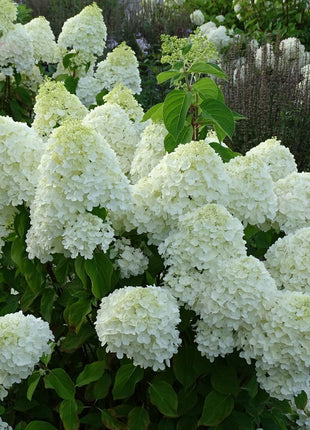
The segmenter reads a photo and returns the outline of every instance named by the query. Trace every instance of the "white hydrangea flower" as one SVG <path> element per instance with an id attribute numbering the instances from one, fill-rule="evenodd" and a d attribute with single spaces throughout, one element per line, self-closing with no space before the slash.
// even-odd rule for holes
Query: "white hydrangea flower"
<path id="1" fill-rule="evenodd" d="M 73 215 L 71 220 L 66 225 L 64 229 L 62 242 L 64 249 L 70 253 L 71 258 L 76 258 L 78 255 L 82 255 L 85 259 L 93 259 L 93 250 L 99 245 L 103 252 L 106 252 L 114 237 L 114 231 L 109 221 L 102 222 L 102 219 L 89 213 L 84 213 L 82 214 Z"/>
<path id="2" fill-rule="evenodd" d="M 55 38 L 49 23 L 44 16 L 36 17 L 26 24 L 24 26 L 31 40 L 33 47 L 33 53 L 36 63 L 40 61 L 50 63 L 55 63 L 59 61 L 59 53 Z"/>
<path id="3" fill-rule="evenodd" d="M 149 261 L 147 256 L 143 252 L 140 248 L 136 248 L 132 246 L 130 240 L 123 237 L 123 238 L 115 240 L 109 254 L 110 259 L 114 260 L 113 265 L 115 269 L 120 269 L 120 278 L 128 278 L 131 276 L 136 276 L 144 273 L 148 266 Z"/>
<path id="4" fill-rule="evenodd" d="M 229 45 L 232 41 L 233 40 L 227 32 L 226 26 L 220 25 L 218 28 L 215 23 L 211 22 L 199 26 L 201 27 L 200 28 L 201 32 L 207 36 L 208 40 L 213 42 L 218 50 L 220 50 L 225 47 Z M 210 24 L 212 23 L 213 25 Z"/>
<path id="5" fill-rule="evenodd" d="M 14 27 L 14 23 L 16 19 L 17 15 L 17 4 L 14 2 L 10 0 L 0 0 L 0 33 L 4 34 L 9 31 Z"/>
<path id="6" fill-rule="evenodd" d="M 195 268 L 199 271 L 202 270 L 207 270 L 211 271 L 222 265 L 225 260 L 246 255 L 245 242 L 243 238 L 243 227 L 241 222 L 230 214 L 225 207 L 217 204 L 207 204 L 199 208 L 193 208 L 185 215 L 180 220 L 175 230 L 172 230 L 165 241 L 159 245 L 158 251 L 163 257 L 165 266 L 173 266 L 174 271 L 179 270 L 184 271 Z"/>
<path id="7" fill-rule="evenodd" d="M 287 233 L 293 232 L 301 228 L 310 226 L 310 172 L 304 172 L 298 173 L 294 172 L 274 183 L 273 189 L 278 201 L 278 207 L 275 220 L 280 229 Z"/>
<path id="8" fill-rule="evenodd" d="M 236 216 L 245 224 L 259 225 L 271 221 L 275 218 L 277 206 L 277 202 L 276 197 L 273 191 L 273 182 L 268 167 L 265 162 L 253 154 L 249 153 L 245 156 L 240 156 L 232 159 L 227 163 L 224 164 L 226 171 L 230 177 L 230 183 L 227 207 L 235 217 Z"/>
<path id="9" fill-rule="evenodd" d="M 134 52 L 125 42 L 120 43 L 113 51 L 108 53 L 106 59 L 97 64 L 96 78 L 102 82 L 104 89 L 112 90 L 116 83 L 120 83 L 131 89 L 134 94 L 140 94 L 141 90 L 141 81 L 138 66 L 138 62 Z"/>
<path id="10" fill-rule="evenodd" d="M 12 118 L 8 117 L 0 116 L 0 149 L 2 168 L 0 172 L 0 207 L 11 205 L 16 206 L 25 202 L 29 204 L 34 199 L 35 190 L 38 180 L 38 174 L 37 170 L 44 147 L 42 140 L 33 129 L 29 127 L 24 123 L 15 122 Z"/>
<path id="11" fill-rule="evenodd" d="M 195 329 L 196 330 L 195 341 L 197 345 L 197 348 L 200 352 L 202 356 L 206 356 L 209 361 L 213 362 L 215 358 L 219 356 L 223 357 L 228 354 L 232 353 L 236 346 L 235 336 L 233 330 L 225 325 L 225 319 L 222 324 L 215 324 L 212 320 L 212 316 L 211 314 L 209 320 L 198 320 Z"/>
<path id="12" fill-rule="evenodd" d="M 297 166 L 293 155 L 287 147 L 281 145 L 281 141 L 274 138 L 272 138 L 265 141 L 254 147 L 247 152 L 247 155 L 254 155 L 259 158 L 267 164 L 268 170 L 274 182 L 294 172 L 297 172 Z"/>
<path id="13" fill-rule="evenodd" d="M 243 340 L 244 351 L 239 354 L 248 360 L 255 358 L 256 362 L 258 380 L 261 385 L 270 395 L 279 399 L 291 399 L 302 391 L 308 389 L 310 381 L 309 367 L 310 363 L 310 343 L 308 334 L 310 325 L 310 296 L 299 292 L 279 291 L 274 300 L 270 300 L 271 309 L 252 330 L 247 332 Z"/>
<path id="14" fill-rule="evenodd" d="M 7 423 L 3 421 L 2 420 L 0 416 L 0 430 L 13 430 L 13 428 Z"/>
<path id="15" fill-rule="evenodd" d="M 43 155 L 39 167 L 40 177 L 35 198 L 31 208 L 31 227 L 27 234 L 27 249 L 30 258 L 38 257 L 42 262 L 48 261 L 53 253 L 61 253 L 74 257 L 79 254 L 89 259 L 97 245 L 106 251 L 112 239 L 112 231 L 108 220 L 104 223 L 97 216 L 90 213 L 94 208 L 101 207 L 117 214 L 127 211 L 130 200 L 130 194 L 129 181 L 121 171 L 116 155 L 104 138 L 89 127 L 83 125 L 77 120 L 67 120 L 63 125 L 54 130 L 48 142 L 46 151 Z"/>
<path id="16" fill-rule="evenodd" d="M 257 360 L 255 364 L 257 381 L 261 387 L 271 396 L 280 400 L 293 400 L 294 395 L 298 395 L 303 389 L 298 387 L 308 388 L 310 381 L 309 372 L 306 367 L 298 368 L 294 368 L 294 367 L 287 369 L 281 367 L 281 363 L 276 366 L 272 367 L 269 363 L 265 363 L 264 360 Z"/>
<path id="17" fill-rule="evenodd" d="M 77 96 L 68 92 L 64 85 L 64 83 L 50 80 L 46 80 L 40 88 L 35 102 L 34 109 L 35 117 L 32 126 L 42 137 L 48 137 L 54 128 L 62 124 L 67 118 L 81 119 L 85 117 L 88 111 L 86 107 L 81 102 Z"/>
<path id="18" fill-rule="evenodd" d="M 164 277 L 164 282 L 165 286 L 178 300 L 181 304 L 194 309 L 195 303 L 199 300 L 202 289 L 207 289 L 211 281 L 211 277 L 207 271 L 200 271 L 194 267 L 190 268 L 188 264 L 183 267 L 170 265 Z"/>
<path id="19" fill-rule="evenodd" d="M 267 43 L 256 50 L 255 59 L 256 66 L 258 69 L 262 69 L 264 63 L 265 64 L 270 68 L 273 69 L 274 67 L 275 62 L 275 58 L 272 46 L 271 44 Z"/>
<path id="20" fill-rule="evenodd" d="M 223 15 L 219 15 L 214 18 L 219 22 L 224 22 L 225 21 L 225 17 Z"/>
<path id="21" fill-rule="evenodd" d="M 135 183 L 143 177 L 148 175 L 151 171 L 160 161 L 166 153 L 164 145 L 164 139 L 168 132 L 163 123 L 160 123 L 151 121 L 146 127 L 141 136 L 141 138 L 137 145 L 131 166 L 130 173 L 130 177 L 133 183 Z"/>
<path id="22" fill-rule="evenodd" d="M 130 216 L 139 232 L 149 233 L 149 238 L 157 243 L 165 239 L 172 226 L 176 225 L 178 218 L 187 212 L 208 203 L 217 203 L 226 204 L 229 178 L 225 170 L 224 165 L 221 159 L 210 146 L 203 141 L 193 141 L 186 144 L 178 146 L 174 152 L 165 155 L 161 160 L 146 177 L 142 177 L 133 187 L 133 212 Z"/>
<path id="23" fill-rule="evenodd" d="M 130 119 L 126 111 L 117 104 L 113 103 L 105 103 L 104 105 L 98 106 L 87 114 L 83 120 L 83 124 L 90 126 L 105 138 L 118 157 L 119 162 L 122 169 L 125 174 L 129 173 L 131 165 L 137 145 L 140 139 L 140 131 Z"/>
<path id="24" fill-rule="evenodd" d="M 141 106 L 134 97 L 131 89 L 127 87 L 120 83 L 117 83 L 111 91 L 103 97 L 103 101 L 110 103 L 118 104 L 121 108 L 125 110 L 131 120 L 135 122 L 140 122 L 144 114 L 143 108 Z"/>
<path id="25" fill-rule="evenodd" d="M 252 329 L 261 323 L 272 308 L 273 298 L 277 293 L 275 282 L 265 268 L 263 263 L 251 256 L 244 256 L 237 259 L 231 259 L 222 263 L 216 273 L 204 273 L 200 275 L 200 290 L 193 308 L 203 319 L 198 323 L 196 339 L 198 349 L 212 361 L 218 356 L 223 356 L 232 352 L 234 348 L 242 349 L 247 348 L 246 343 L 242 341 L 246 333 L 251 333 Z M 210 341 L 208 344 L 208 336 L 210 336 Z"/>
<path id="26" fill-rule="evenodd" d="M 4 33 L 0 41 L 0 69 L 3 74 L 8 75 L 13 75 L 13 68 L 17 73 L 30 71 L 34 65 L 35 61 L 33 55 L 33 48 L 31 40 L 26 30 L 22 24 L 15 24 L 9 31 Z"/>
<path id="27" fill-rule="evenodd" d="M 138 365 L 144 368 L 152 367 L 154 371 L 164 369 L 165 365 L 169 366 L 171 357 L 176 353 L 181 341 L 176 326 L 180 322 L 179 311 L 176 299 L 166 290 L 157 286 L 137 287 L 128 286 L 115 291 L 108 296 L 103 298 L 97 316 L 95 327 L 101 344 L 106 346 L 107 352 L 115 352 L 118 358 L 122 358 L 124 354 L 133 360 L 134 365 Z"/>
<path id="28" fill-rule="evenodd" d="M 200 290 L 199 299 L 194 305 L 194 309 L 203 319 L 207 318 L 210 312 L 215 319 L 215 314 L 219 314 L 221 318 L 225 317 L 227 326 L 237 331 L 242 327 L 249 327 L 249 330 L 259 322 L 264 317 L 265 313 L 270 311 L 272 299 L 277 293 L 276 283 L 261 261 L 252 256 L 245 255 L 239 258 L 229 259 L 220 263 L 217 272 L 212 275 L 209 272 L 209 283 Z"/>
<path id="29" fill-rule="evenodd" d="M 85 76 L 80 77 L 77 85 L 76 94 L 79 99 L 88 109 L 90 105 L 97 105 L 96 98 L 97 94 L 101 91 L 102 85 L 96 78 L 91 75 L 93 74 L 88 74 Z"/>
<path id="30" fill-rule="evenodd" d="M 89 53 L 97 55 L 102 55 L 105 45 L 107 33 L 106 25 L 103 20 L 102 11 L 95 2 L 91 5 L 87 6 L 78 14 L 73 17 L 66 20 L 63 26 L 58 39 L 58 44 L 60 47 L 70 51 L 73 49 L 77 51 L 84 51 L 85 53 Z"/>
<path id="31" fill-rule="evenodd" d="M 199 26 L 203 24 L 205 19 L 203 14 L 201 10 L 197 9 L 190 14 L 190 19 L 193 24 L 197 26 Z"/>
<path id="32" fill-rule="evenodd" d="M 208 22 L 201 25 L 200 28 L 200 32 L 201 32 L 207 36 L 212 30 L 216 30 L 217 28 L 216 24 L 212 21 L 208 21 Z"/>
<path id="33" fill-rule="evenodd" d="M 21 311 L 19 312 L 5 315 L 0 317 L 0 330 L 1 334 L 0 341 L 0 385 L 6 389 L 26 378 L 31 374 L 35 366 L 39 361 L 43 354 L 49 354 L 51 349 L 49 342 L 55 339 L 49 327 L 48 323 L 44 321 L 40 318 L 36 318 L 32 315 L 24 316 Z"/>
<path id="34" fill-rule="evenodd" d="M 310 227 L 306 227 L 277 240 L 268 250 L 265 256 L 266 261 L 264 262 L 268 270 L 274 278 L 279 289 L 284 289 L 294 291 L 298 291 L 306 293 L 310 295 L 310 255 L 309 251 L 310 241 Z"/>

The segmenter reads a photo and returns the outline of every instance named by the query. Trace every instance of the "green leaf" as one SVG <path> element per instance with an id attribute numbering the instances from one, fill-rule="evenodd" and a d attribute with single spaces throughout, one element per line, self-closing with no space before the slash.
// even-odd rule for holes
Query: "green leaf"
<path id="1" fill-rule="evenodd" d="M 24 311 L 30 310 L 29 309 L 36 298 L 38 297 L 39 293 L 35 293 L 29 288 L 31 287 L 27 287 L 21 299 L 21 309 Z"/>
<path id="2" fill-rule="evenodd" d="M 78 409 L 76 401 L 73 399 L 66 399 L 61 402 L 59 410 L 60 417 L 64 426 L 65 430 L 77 430 L 79 427 L 79 420 L 77 412 Z"/>
<path id="3" fill-rule="evenodd" d="M 24 272 L 24 267 L 26 259 L 25 248 L 25 243 L 24 239 L 17 237 L 12 244 L 11 249 L 11 258 L 13 261 L 17 266 L 22 273 Z"/>
<path id="4" fill-rule="evenodd" d="M 68 68 L 69 67 L 71 62 L 71 58 L 75 57 L 77 55 L 76 51 L 75 53 L 69 53 L 64 56 L 62 62 L 63 62 L 63 66 L 66 68 Z"/>
<path id="5" fill-rule="evenodd" d="M 33 394 L 38 384 L 41 377 L 41 373 L 39 371 L 35 371 L 28 379 L 27 384 L 28 384 L 27 393 L 27 398 L 30 402 L 31 401 Z"/>
<path id="6" fill-rule="evenodd" d="M 94 329 L 88 324 L 84 324 L 80 329 L 78 333 L 75 333 L 71 331 L 68 334 L 62 342 L 60 346 L 60 351 L 62 351 L 68 353 L 72 353 L 82 345 L 86 342 L 85 341 L 95 334 L 95 333 Z"/>
<path id="7" fill-rule="evenodd" d="M 54 265 L 55 263 L 54 269 L 54 273 L 58 282 L 63 285 L 67 280 L 71 262 L 68 258 L 64 257 L 62 254 L 58 254 L 54 256 Z"/>
<path id="8" fill-rule="evenodd" d="M 157 76 L 157 80 L 158 84 L 160 84 L 168 80 L 180 75 L 180 73 L 176 71 L 172 71 L 166 71 L 161 73 Z"/>
<path id="9" fill-rule="evenodd" d="M 30 219 L 28 210 L 23 206 L 19 206 L 19 213 L 15 216 L 14 223 L 14 228 L 16 232 L 19 237 L 24 238 L 26 237 L 26 234 L 30 226 Z"/>
<path id="10" fill-rule="evenodd" d="M 61 398 L 66 400 L 74 399 L 75 393 L 75 388 L 73 383 L 70 377 L 64 369 L 56 368 L 51 370 L 49 374 L 44 377 L 46 388 L 53 388 Z"/>
<path id="11" fill-rule="evenodd" d="M 195 407 L 200 399 L 198 399 L 197 390 L 196 391 L 194 387 L 190 389 L 182 388 L 178 393 L 178 409 L 179 415 L 185 415 Z M 191 365 L 194 366 L 194 364 Z"/>
<path id="12" fill-rule="evenodd" d="M 65 86 L 68 91 L 72 94 L 76 94 L 77 85 L 78 85 L 79 78 L 77 77 L 68 76 L 65 80 L 64 83 Z"/>
<path id="13" fill-rule="evenodd" d="M 193 358 L 198 352 L 196 348 L 191 346 L 183 346 L 173 358 L 173 363 L 172 367 L 177 380 L 186 388 L 192 385 L 195 381 L 198 376 L 196 370 L 195 366 L 193 366 Z"/>
<path id="14" fill-rule="evenodd" d="M 257 424 L 256 426 L 254 418 L 244 413 L 234 410 L 230 416 L 226 419 L 225 420 L 225 428 L 228 428 L 242 430 L 254 430 L 257 428 Z"/>
<path id="15" fill-rule="evenodd" d="M 166 97 L 164 101 L 163 110 L 163 115 L 164 123 L 167 129 L 172 136 L 176 138 L 181 132 L 185 124 L 186 117 L 190 106 L 192 101 L 192 93 L 183 91 L 175 89 L 169 93 Z"/>
<path id="16" fill-rule="evenodd" d="M 43 421 L 32 421 L 26 426 L 25 430 L 57 430 L 57 428 L 47 422 Z"/>
<path id="17" fill-rule="evenodd" d="M 185 415 L 179 419 L 177 426 L 177 430 L 197 430 L 198 426 L 198 420 L 194 417 Z"/>
<path id="18" fill-rule="evenodd" d="M 246 119 L 246 117 L 245 117 L 241 114 L 238 113 L 238 112 L 231 110 L 231 111 L 233 115 L 234 120 L 239 120 Z"/>
<path id="19" fill-rule="evenodd" d="M 99 379 L 100 379 L 103 374 L 106 367 L 106 363 L 103 361 L 97 361 L 90 364 L 85 365 L 84 369 L 83 370 L 78 376 L 76 382 L 76 386 L 80 387 L 86 385 Z"/>
<path id="20" fill-rule="evenodd" d="M 149 426 L 150 421 L 148 411 L 142 407 L 134 407 L 130 412 L 128 416 L 128 430 L 147 430 Z"/>
<path id="21" fill-rule="evenodd" d="M 111 278 L 113 270 L 113 266 L 108 257 L 102 253 L 95 253 L 92 260 L 85 260 L 84 266 L 87 273 L 91 280 L 92 286 L 92 291 L 94 295 L 97 299 L 101 299 L 111 291 Z"/>
<path id="22" fill-rule="evenodd" d="M 199 425 L 214 426 L 222 422 L 226 417 L 230 415 L 234 407 L 234 401 L 231 396 L 222 394 L 215 391 L 211 391 L 207 396 L 205 400 L 203 408 L 202 415 L 199 421 Z"/>
<path id="23" fill-rule="evenodd" d="M 89 401 L 93 401 L 103 399 L 109 394 L 110 388 L 112 383 L 112 379 L 109 373 L 104 373 L 104 374 L 98 381 L 88 384 L 86 388 L 85 398 Z"/>
<path id="24" fill-rule="evenodd" d="M 83 287 L 86 288 L 87 284 L 87 274 L 84 266 L 84 262 L 85 262 L 84 258 L 79 255 L 78 255 L 75 260 L 75 272 L 82 282 Z"/>
<path id="25" fill-rule="evenodd" d="M 268 412 L 264 412 L 264 413 L 261 418 L 261 424 L 264 430 L 287 430 L 287 428 L 282 418 L 273 415 L 272 413 Z"/>
<path id="26" fill-rule="evenodd" d="M 192 90 L 196 90 L 201 98 L 204 100 L 212 99 L 216 99 L 222 102 L 224 102 L 224 98 L 221 90 L 211 78 L 206 77 L 199 80 L 195 82 L 192 86 Z"/>
<path id="27" fill-rule="evenodd" d="M 59 74 L 55 79 L 55 81 L 63 81 L 68 77 L 70 76 L 67 74 Z"/>
<path id="28" fill-rule="evenodd" d="M 174 420 L 166 418 L 164 418 L 159 422 L 158 429 L 159 430 L 175 430 L 175 427 Z"/>
<path id="29" fill-rule="evenodd" d="M 12 114 L 14 120 L 16 121 L 20 121 L 22 120 L 22 116 L 23 110 L 18 101 L 14 99 L 10 100 L 9 104 Z"/>
<path id="30" fill-rule="evenodd" d="M 190 142 L 192 139 L 193 129 L 191 124 L 186 124 L 179 134 L 176 138 L 169 133 L 166 136 L 164 140 L 164 144 L 165 148 L 168 153 L 173 152 L 174 149 L 180 144 L 184 144 Z"/>
<path id="31" fill-rule="evenodd" d="M 78 332 L 85 319 L 86 315 L 90 313 L 91 311 L 91 298 L 89 297 L 82 297 L 77 301 L 70 305 L 68 309 L 68 322 L 70 327 L 74 327 L 76 331 L 77 332 Z"/>
<path id="32" fill-rule="evenodd" d="M 41 292 L 44 281 L 44 280 L 43 276 L 41 271 L 40 273 L 40 267 L 41 269 L 40 263 L 35 262 L 28 260 L 27 259 L 25 263 L 26 267 L 24 269 L 24 275 L 27 282 L 27 283 L 34 293 L 38 293 Z"/>
<path id="33" fill-rule="evenodd" d="M 101 412 L 101 419 L 102 423 L 106 426 L 107 429 L 112 430 L 120 430 L 124 429 L 124 427 L 121 422 L 116 419 L 108 409 L 103 409 Z"/>
<path id="34" fill-rule="evenodd" d="M 236 371 L 234 367 L 232 366 L 217 364 L 212 371 L 211 376 L 211 382 L 213 389 L 223 394 L 230 394 L 237 395 L 239 391 L 239 383 Z"/>
<path id="35" fill-rule="evenodd" d="M 92 214 L 98 217 L 104 221 L 105 221 L 107 216 L 107 212 L 106 208 L 98 206 L 96 207 L 94 207 L 91 211 Z"/>
<path id="36" fill-rule="evenodd" d="M 253 375 L 250 379 L 242 388 L 247 391 L 251 399 L 254 399 L 257 394 L 259 386 L 256 377 L 256 375 Z"/>
<path id="37" fill-rule="evenodd" d="M 86 424 L 89 426 L 86 428 L 91 429 L 102 429 L 102 426 L 101 415 L 99 411 L 95 411 L 97 412 L 91 412 L 86 415 L 85 415 L 80 419 L 80 423 L 82 424 Z"/>
<path id="38" fill-rule="evenodd" d="M 163 103 L 158 103 L 151 107 L 144 115 L 141 121 L 142 122 L 143 122 L 149 119 L 153 119 L 151 120 L 155 122 L 163 121 Z"/>
<path id="39" fill-rule="evenodd" d="M 50 288 L 45 288 L 42 293 L 40 307 L 41 315 L 43 319 L 50 323 L 54 304 L 55 299 L 56 300 L 57 296 L 56 291 L 55 293 L 54 289 L 49 287 Z"/>
<path id="40" fill-rule="evenodd" d="M 104 104 L 103 96 L 104 97 L 107 93 L 108 95 L 108 90 L 106 89 L 102 89 L 96 96 L 96 102 L 99 107 L 100 105 Z"/>
<path id="41" fill-rule="evenodd" d="M 130 397 L 134 393 L 136 384 L 143 378 L 144 374 L 143 369 L 130 363 L 121 366 L 118 370 L 116 374 L 115 381 L 112 392 L 114 399 L 122 399 Z"/>
<path id="42" fill-rule="evenodd" d="M 148 389 L 151 401 L 159 410 L 162 414 L 168 417 L 177 417 L 178 415 L 177 408 L 178 410 L 178 400 L 177 395 L 172 386 L 168 383 L 164 381 L 160 380 L 153 380 Z"/>
<path id="43" fill-rule="evenodd" d="M 217 154 L 219 154 L 222 159 L 222 160 L 224 163 L 228 162 L 233 158 L 238 157 L 236 156 L 241 156 L 242 154 L 234 152 L 229 148 L 222 145 L 216 142 L 211 142 L 209 145 L 214 149 Z"/>
<path id="44" fill-rule="evenodd" d="M 16 91 L 17 99 L 20 99 L 21 101 L 22 102 L 29 107 L 33 106 L 32 105 L 32 98 L 30 93 L 23 87 L 17 86 L 15 90 Z"/>
<path id="45" fill-rule="evenodd" d="M 209 100 L 205 100 L 201 105 L 202 112 L 201 114 L 201 118 L 206 120 L 214 125 L 217 132 L 218 127 L 223 133 L 223 135 L 227 136 L 231 139 L 235 129 L 235 123 L 232 112 L 230 110 L 225 104 L 219 101 L 214 99 Z M 221 141 L 223 137 L 219 139 Z"/>
<path id="46" fill-rule="evenodd" d="M 307 395 L 305 391 L 302 391 L 301 393 L 296 396 L 295 397 L 294 399 L 296 407 L 299 409 L 305 409 L 308 400 Z"/>
<path id="47" fill-rule="evenodd" d="M 211 63 L 194 63 L 189 70 L 190 73 L 202 73 L 207 74 L 221 78 L 227 80 L 228 78 L 226 74 L 220 69 L 220 67 L 215 64 Z"/>

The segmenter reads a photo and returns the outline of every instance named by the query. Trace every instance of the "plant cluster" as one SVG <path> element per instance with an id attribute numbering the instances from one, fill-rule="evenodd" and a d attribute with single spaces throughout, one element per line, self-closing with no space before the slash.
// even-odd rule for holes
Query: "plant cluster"
<path id="1" fill-rule="evenodd" d="M 248 43 L 245 50 L 239 43 L 233 44 L 227 54 L 222 57 L 222 66 L 229 78 L 221 87 L 228 105 L 233 109 L 244 115 L 245 119 L 237 124 L 235 134 L 232 140 L 232 149 L 243 153 L 271 136 L 277 136 L 285 146 L 289 147 L 295 158 L 300 170 L 309 170 L 309 143 L 308 132 L 310 108 L 309 89 L 309 76 L 308 72 L 309 54 L 297 38 L 289 38 L 278 42 L 274 45 L 265 44 L 260 47 L 256 44 Z"/>

